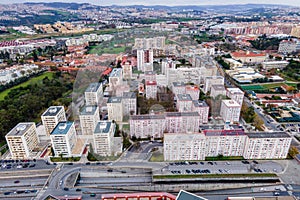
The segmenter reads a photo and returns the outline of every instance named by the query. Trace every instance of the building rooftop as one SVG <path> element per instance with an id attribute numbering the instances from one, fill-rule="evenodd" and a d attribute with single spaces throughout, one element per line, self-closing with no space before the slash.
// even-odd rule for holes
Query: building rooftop
<path id="1" fill-rule="evenodd" d="M 31 126 L 35 126 L 35 123 L 33 122 L 24 122 L 22 123 L 17 124 L 13 129 L 9 130 L 11 131 L 5 136 L 22 136 Z"/>
<path id="2" fill-rule="evenodd" d="M 99 121 L 96 126 L 95 131 L 94 129 L 94 134 L 103 133 L 109 133 L 109 131 L 111 128 L 112 122 L 110 121 Z"/>
<path id="3" fill-rule="evenodd" d="M 143 120 L 158 119 L 165 119 L 165 116 L 163 115 L 146 114 L 147 115 L 134 115 L 130 116 L 130 120 Z"/>
<path id="4" fill-rule="evenodd" d="M 48 108 L 42 115 L 43 116 L 55 116 L 63 109 L 65 108 L 62 106 L 52 106 Z"/>
<path id="5" fill-rule="evenodd" d="M 132 92 L 124 92 L 122 98 L 136 98 L 136 93 Z"/>
<path id="6" fill-rule="evenodd" d="M 184 101 L 192 101 L 192 99 L 190 95 L 191 94 L 178 94 L 177 96 L 177 100 Z"/>
<path id="7" fill-rule="evenodd" d="M 218 84 L 210 86 L 215 90 L 217 91 L 221 91 L 225 90 L 225 86 L 220 84 Z"/>
<path id="8" fill-rule="evenodd" d="M 100 87 L 102 88 L 102 84 L 100 83 L 91 83 L 85 91 L 86 92 L 97 92 Z"/>
<path id="9" fill-rule="evenodd" d="M 181 87 L 185 86 L 185 83 L 183 82 L 174 82 L 172 83 L 174 87 Z"/>
<path id="10" fill-rule="evenodd" d="M 193 100 L 193 105 L 196 107 L 208 107 L 208 105 L 205 101 Z"/>
<path id="11" fill-rule="evenodd" d="M 153 75 L 157 74 L 153 71 L 145 71 L 145 73 L 143 74 L 148 75 Z"/>
<path id="12" fill-rule="evenodd" d="M 80 115 L 94 115 L 97 110 L 98 110 L 98 106 L 84 106 L 80 113 Z"/>
<path id="13" fill-rule="evenodd" d="M 234 100 L 222 100 L 222 104 L 223 103 L 228 107 L 240 107 L 240 105 Z"/>
<path id="14" fill-rule="evenodd" d="M 246 135 L 250 138 L 292 138 L 285 132 L 254 132 L 250 133 L 246 133 Z"/>
<path id="15" fill-rule="evenodd" d="M 190 90 L 199 91 L 199 88 L 197 86 L 193 85 L 186 85 L 186 90 Z"/>
<path id="16" fill-rule="evenodd" d="M 222 76 L 208 76 L 204 78 L 206 79 L 204 80 L 211 79 L 224 79 L 224 77 Z"/>
<path id="17" fill-rule="evenodd" d="M 193 116 L 198 117 L 199 115 L 199 113 L 197 112 L 166 112 L 166 117 L 174 117 L 189 116 Z"/>
<path id="18" fill-rule="evenodd" d="M 73 122 L 68 121 L 64 122 L 59 122 L 51 133 L 51 135 L 64 135 L 68 133 L 73 123 L 74 125 L 74 122 Z"/>
<path id="19" fill-rule="evenodd" d="M 183 190 L 181 190 L 177 196 L 176 200 L 208 200 L 204 198 L 191 193 L 187 192 Z"/>
<path id="20" fill-rule="evenodd" d="M 234 87 L 235 88 L 227 88 L 227 91 L 233 94 L 244 94 L 244 92 L 238 88 Z"/>
<path id="21" fill-rule="evenodd" d="M 157 82 L 155 81 L 146 81 L 146 85 L 157 85 Z"/>
<path id="22" fill-rule="evenodd" d="M 121 103 L 122 101 L 122 97 L 110 97 L 107 102 L 108 103 Z"/>
<path id="23" fill-rule="evenodd" d="M 122 72 L 122 69 L 120 68 L 114 68 L 110 74 L 110 77 L 120 77 Z"/>

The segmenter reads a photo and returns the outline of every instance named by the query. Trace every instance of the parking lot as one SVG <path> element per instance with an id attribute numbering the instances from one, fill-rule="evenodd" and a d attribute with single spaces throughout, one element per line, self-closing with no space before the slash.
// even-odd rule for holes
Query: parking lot
<path id="1" fill-rule="evenodd" d="M 50 168 L 54 167 L 52 166 L 48 163 L 43 160 L 38 160 L 32 159 L 34 160 L 0 160 L 0 171 L 10 170 L 14 170 L 31 169 L 40 169 Z"/>
<path id="2" fill-rule="evenodd" d="M 255 173 L 280 173 L 283 171 L 283 167 L 277 163 L 270 161 L 203 161 L 199 162 L 171 162 L 164 171 L 164 173 L 171 174 L 234 174 Z"/>

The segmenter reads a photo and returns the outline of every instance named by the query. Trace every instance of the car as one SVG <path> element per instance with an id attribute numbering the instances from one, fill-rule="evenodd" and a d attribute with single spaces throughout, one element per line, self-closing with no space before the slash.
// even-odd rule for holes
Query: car
<path id="1" fill-rule="evenodd" d="M 126 173 L 126 171 L 121 171 L 121 173 Z"/>
<path id="2" fill-rule="evenodd" d="M 31 164 L 30 166 L 29 164 L 29 168 L 31 168 L 35 167 L 35 164 Z"/>
<path id="3" fill-rule="evenodd" d="M 204 162 L 200 162 L 201 165 L 204 165 Z"/>
<path id="4" fill-rule="evenodd" d="M 37 190 L 30 190 L 31 193 L 37 193 Z"/>
<path id="5" fill-rule="evenodd" d="M 86 165 L 90 165 L 92 163 L 88 162 L 87 161 Z"/>
<path id="6" fill-rule="evenodd" d="M 76 189 L 77 193 L 78 192 L 82 190 L 79 188 Z"/>
<path id="7" fill-rule="evenodd" d="M 10 195 L 12 193 L 10 192 L 4 192 L 4 195 Z"/>
<path id="8" fill-rule="evenodd" d="M 113 169 L 108 169 L 107 172 L 113 172 Z"/>
<path id="9" fill-rule="evenodd" d="M 90 196 L 91 197 L 96 197 L 96 194 L 95 193 L 91 193 Z"/>
<path id="10" fill-rule="evenodd" d="M 73 165 L 73 163 L 66 163 L 69 165 Z"/>
<path id="11" fill-rule="evenodd" d="M 248 161 L 244 160 L 241 162 L 244 164 L 250 164 Z"/>
<path id="12" fill-rule="evenodd" d="M 68 191 L 70 189 L 68 188 L 64 188 L 65 191 Z"/>
<path id="13" fill-rule="evenodd" d="M 191 173 L 191 171 L 187 169 L 186 168 L 186 173 L 189 173 L 187 174 Z"/>
<path id="14" fill-rule="evenodd" d="M 16 184 L 21 182 L 19 180 L 15 180 L 14 183 Z"/>
<path id="15" fill-rule="evenodd" d="M 255 160 L 251 161 L 255 164 L 257 164 L 259 163 Z"/>

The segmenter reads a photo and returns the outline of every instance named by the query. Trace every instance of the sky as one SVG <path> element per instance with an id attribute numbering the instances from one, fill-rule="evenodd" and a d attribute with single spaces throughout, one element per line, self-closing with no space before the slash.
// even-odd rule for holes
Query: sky
<path id="1" fill-rule="evenodd" d="M 287 5 L 300 6 L 300 0 L 271 0 L 273 1 L 267 0 L 213 0 L 128 0 L 130 1 L 122 0 L 0 0 L 0 4 L 20 3 L 29 2 L 68 2 L 85 3 L 89 3 L 97 5 L 105 5 L 103 6 L 110 5 L 167 5 L 171 6 L 178 5 L 218 5 L 239 4 L 245 4 L 249 3 L 260 4 L 282 4 Z"/>

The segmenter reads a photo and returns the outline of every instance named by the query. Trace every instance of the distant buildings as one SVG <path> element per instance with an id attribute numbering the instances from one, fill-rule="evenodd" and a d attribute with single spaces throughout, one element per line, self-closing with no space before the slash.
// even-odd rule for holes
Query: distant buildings
<path id="1" fill-rule="evenodd" d="M 282 40 L 279 45 L 278 52 L 281 53 L 287 54 L 296 53 L 300 52 L 300 40 L 298 39 L 291 39 L 287 40 Z"/>
<path id="2" fill-rule="evenodd" d="M 85 106 L 80 113 L 79 117 L 82 135 L 93 135 L 97 122 L 100 121 L 99 110 L 98 106 Z"/>
<path id="3" fill-rule="evenodd" d="M 265 61 L 266 57 L 266 54 L 264 53 L 257 53 L 246 51 L 237 51 L 239 52 L 235 52 L 231 53 L 232 58 L 236 60 L 240 60 L 243 63 L 259 63 Z"/>
<path id="4" fill-rule="evenodd" d="M 147 71 L 151 71 L 154 69 L 150 70 L 152 69 L 145 69 L 149 67 L 145 66 L 148 64 L 152 66 L 153 66 L 153 51 L 151 48 L 150 50 L 138 49 L 137 52 L 137 69 L 143 72 Z"/>
<path id="5" fill-rule="evenodd" d="M 50 134 L 59 122 L 66 121 L 66 117 L 64 107 L 62 106 L 51 106 L 43 113 L 41 117 L 43 125 L 44 125 L 46 133 L 49 137 Z"/>
<path id="6" fill-rule="evenodd" d="M 91 83 L 85 91 L 84 96 L 85 94 L 85 104 L 88 105 L 96 105 L 96 106 L 100 105 L 103 99 L 103 88 L 101 83 Z"/>
<path id="7" fill-rule="evenodd" d="M 238 124 L 240 116 L 241 108 L 242 105 L 238 104 L 235 100 L 222 100 L 221 107 L 221 109 L 220 114 L 225 123 L 233 123 L 237 122 Z"/>
<path id="8" fill-rule="evenodd" d="M 123 79 L 126 80 L 131 80 L 132 78 L 132 65 L 128 62 L 127 62 L 122 65 L 123 73 Z"/>
<path id="9" fill-rule="evenodd" d="M 94 152 L 101 156 L 110 156 L 114 153 L 112 152 L 113 148 L 113 139 L 116 125 L 110 121 L 99 121 L 96 126 L 94 132 L 93 136 L 94 138 Z"/>
<path id="10" fill-rule="evenodd" d="M 165 40 L 166 38 L 162 36 L 163 37 L 146 38 L 135 38 L 135 43 L 133 48 L 136 49 L 142 49 L 146 50 L 153 49 L 159 49 L 164 50 L 165 48 Z"/>
<path id="11" fill-rule="evenodd" d="M 62 155 L 67 157 L 71 157 L 72 155 L 72 151 L 74 148 L 77 141 L 77 138 L 75 129 L 74 122 L 64 121 L 66 122 L 59 122 L 55 128 L 51 133 L 50 137 L 51 139 L 52 147 L 54 151 L 55 156 L 59 156 Z"/>
<path id="12" fill-rule="evenodd" d="M 9 148 L 12 159 L 27 159 L 35 157 L 35 153 L 34 155 L 33 153 L 36 149 L 38 146 L 38 137 L 37 135 L 35 123 L 31 122 L 23 122 L 25 123 L 20 123 L 15 126 L 5 137 Z"/>

